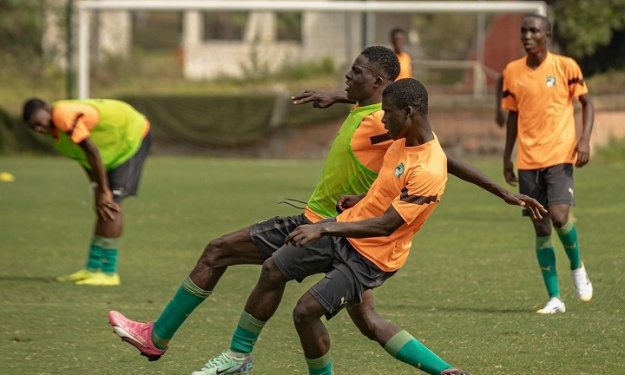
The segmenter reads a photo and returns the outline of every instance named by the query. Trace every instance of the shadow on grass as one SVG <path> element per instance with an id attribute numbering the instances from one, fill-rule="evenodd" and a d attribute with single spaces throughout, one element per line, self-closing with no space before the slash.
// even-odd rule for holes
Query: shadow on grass
<path id="1" fill-rule="evenodd" d="M 394 304 L 393 308 L 407 309 L 420 311 L 423 312 L 452 312 L 483 313 L 487 314 L 492 313 L 519 313 L 526 314 L 535 311 L 531 308 L 502 308 L 482 307 L 456 306 L 458 307 L 450 306 L 441 307 L 431 306 L 426 306 L 404 305 Z M 391 305 L 387 305 L 388 308 Z"/>
<path id="2" fill-rule="evenodd" d="M 49 276 L 50 277 L 32 276 L 1 276 L 0 274 L 0 282 L 7 281 L 27 281 L 36 282 L 55 283 L 57 282 L 55 277 Z"/>

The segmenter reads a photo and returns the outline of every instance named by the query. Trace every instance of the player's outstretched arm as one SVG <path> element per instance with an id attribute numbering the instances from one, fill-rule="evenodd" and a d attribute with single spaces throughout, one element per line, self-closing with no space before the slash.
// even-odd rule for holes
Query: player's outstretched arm
<path id="1" fill-rule="evenodd" d="M 445 151 L 447 158 L 447 165 L 448 173 L 453 175 L 463 180 L 474 184 L 504 200 L 507 204 L 521 206 L 527 209 L 533 219 L 542 219 L 542 214 L 546 214 L 547 210 L 537 201 L 534 199 L 522 194 L 516 194 L 509 191 L 497 184 L 487 176 L 477 169 L 469 164 L 457 159 L 450 155 Z"/>
<path id="2" fill-rule="evenodd" d="M 309 225 L 301 225 L 288 235 L 284 243 L 296 246 L 303 246 L 324 236 L 331 236 L 355 238 L 377 237 L 390 235 L 402 225 L 404 224 L 404 220 L 391 205 L 382 216 L 354 222 L 320 222 Z"/>
<path id="3" fill-rule="evenodd" d="M 330 92 L 313 90 L 306 90 L 298 95 L 292 96 L 292 100 L 293 104 L 297 105 L 312 102 L 314 108 L 327 108 L 331 106 L 335 103 L 346 103 L 355 104 L 356 102 L 347 98 L 345 91 Z"/>
<path id="4" fill-rule="evenodd" d="M 93 182 L 97 184 L 95 191 L 95 208 L 98 216 L 105 220 L 114 220 L 117 212 L 119 212 L 119 206 L 113 199 L 113 195 L 109 188 L 107 174 L 97 147 L 89 137 L 79 143 L 79 145 L 85 152 L 89 163 L 91 167 L 91 171 L 89 174 Z"/>

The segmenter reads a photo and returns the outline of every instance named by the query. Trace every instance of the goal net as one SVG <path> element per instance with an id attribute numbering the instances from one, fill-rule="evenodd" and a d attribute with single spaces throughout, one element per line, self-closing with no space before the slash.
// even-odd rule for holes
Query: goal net
<path id="1" fill-rule="evenodd" d="M 546 5 L 540 1 L 499 2 L 491 1 L 232 1 L 202 0 L 176 1 L 141 0 L 85 0 L 77 3 L 77 56 L 75 60 L 78 97 L 115 97 L 129 102 L 145 113 L 155 125 L 157 139 L 186 148 L 196 146 L 234 147 L 240 149 L 263 140 L 276 128 L 297 127 L 328 122 L 345 116 L 347 106 L 336 106 L 326 111 L 313 110 L 308 106 L 295 107 L 289 104 L 289 97 L 305 89 L 341 90 L 344 86 L 344 75 L 354 59 L 364 47 L 371 45 L 391 46 L 390 31 L 397 28 L 404 30 L 408 41 L 404 50 L 411 56 L 413 76 L 424 82 L 432 93 L 481 97 L 490 93 L 494 82 L 504 64 L 523 53 L 517 40 L 520 15 L 528 13 L 546 14 Z"/>

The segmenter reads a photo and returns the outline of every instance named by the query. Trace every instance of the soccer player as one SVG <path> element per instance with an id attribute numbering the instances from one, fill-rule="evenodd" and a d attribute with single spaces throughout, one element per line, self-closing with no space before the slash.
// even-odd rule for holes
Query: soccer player
<path id="1" fill-rule="evenodd" d="M 407 34 L 403 29 L 399 28 L 395 28 L 391 30 L 390 37 L 393 49 L 399 60 L 400 66 L 400 72 L 396 80 L 407 78 L 412 78 L 412 63 L 410 55 L 404 51 L 404 47 L 407 41 Z"/>
<path id="2" fill-rule="evenodd" d="M 95 208 L 97 218 L 85 268 L 69 275 L 57 278 L 60 282 L 74 282 L 79 285 L 120 286 L 120 278 L 117 272 L 119 241 L 123 230 L 122 199 L 137 193 L 141 172 L 152 142 L 149 123 L 144 116 L 128 104 L 115 100 L 98 99 L 82 100 L 65 100 L 54 102 L 51 106 L 39 99 L 31 99 L 24 104 L 23 119 L 32 130 L 53 137 L 55 147 L 63 154 L 79 162 L 85 170 L 94 190 Z"/>
<path id="3" fill-rule="evenodd" d="M 322 315 L 330 319 L 346 306 L 361 303 L 363 292 L 380 286 L 400 269 L 405 262 L 412 245 L 412 238 L 421 228 L 440 200 L 447 180 L 447 162 L 445 154 L 431 129 L 428 119 L 428 96 L 424 86 L 413 79 L 403 79 L 390 84 L 383 92 L 384 123 L 394 141 L 385 155 L 378 177 L 366 194 L 343 196 L 338 203 L 338 208 L 343 212 L 336 217 L 297 227 L 286 237 L 285 244 L 263 263 L 260 279 L 249 297 L 227 353 L 209 361 L 202 370 L 192 373 L 198 375 L 227 373 L 232 369 L 246 374 L 251 365 L 250 354 L 263 327 L 277 309 L 287 282 L 318 273 L 326 273 L 325 277 L 300 298 L 293 312 L 294 321 L 311 375 L 331 375 L 330 337 L 321 320 Z M 417 341 L 412 348 L 424 352 L 421 369 L 430 374 L 469 374 L 449 365 Z"/>
<path id="4" fill-rule="evenodd" d="M 581 259 L 578 239 L 577 228 L 569 217 L 570 206 L 574 204 L 573 165 L 580 168 L 588 163 L 590 152 L 589 144 L 594 120 L 594 108 L 578 64 L 570 58 L 549 52 L 547 46 L 551 33 L 551 23 L 544 16 L 530 15 L 523 19 L 521 29 L 521 40 L 527 56 L 509 63 L 503 72 L 503 108 L 509 109 L 505 150 L 503 158 L 504 174 L 506 181 L 513 186 L 519 183 L 520 192 L 535 198 L 548 208 L 549 215 L 541 219 L 533 218 L 532 222 L 536 233 L 536 254 L 545 285 L 550 299 L 546 305 L 536 312 L 540 314 L 553 314 L 565 312 L 565 305 L 561 299 L 556 270 L 556 259 L 551 237 L 553 225 L 569 259 L 572 276 L 578 298 L 585 302 L 590 301 L 593 295 L 593 288 Z M 576 141 L 573 99 L 578 99 L 582 106 L 582 136 Z M 518 137 L 517 163 L 519 178 L 515 177 L 511 154 Z"/>
<path id="5" fill-rule="evenodd" d="M 272 218 L 214 240 L 208 244 L 199 260 L 174 297 L 154 323 L 135 322 L 114 311 L 109 313 L 109 320 L 117 334 L 124 340 L 138 348 L 149 360 L 155 360 L 164 354 L 171 338 L 195 308 L 207 298 L 229 265 L 244 264 L 261 264 L 283 245 L 287 235 L 300 225 L 316 222 L 337 215 L 336 203 L 342 194 L 364 194 L 378 175 L 384 154 L 392 142 L 389 134 L 381 120 L 384 114 L 381 108 L 382 92 L 390 82 L 394 81 L 399 71 L 399 62 L 391 49 L 378 46 L 366 48 L 356 59 L 346 77 L 346 94 L 308 91 L 293 99 L 295 104 L 312 102 L 314 107 L 325 108 L 336 102 L 358 102 L 342 125 L 332 145 L 323 170 L 321 179 L 314 191 L 303 214 L 297 216 Z M 400 352 L 398 342 L 411 343 L 414 338 L 400 328 L 385 321 L 374 311 L 371 293 L 365 292 L 363 305 L 349 307 L 350 315 L 363 334 L 379 343 L 397 358 L 417 364 L 417 352 Z M 497 185 L 468 165 L 450 157 L 448 169 L 459 177 L 475 183 L 511 204 L 524 205 L 540 216 L 536 201 L 525 196 L 512 194 Z M 387 347 L 387 343 L 395 336 L 402 338 L 391 341 L 394 345 Z"/>

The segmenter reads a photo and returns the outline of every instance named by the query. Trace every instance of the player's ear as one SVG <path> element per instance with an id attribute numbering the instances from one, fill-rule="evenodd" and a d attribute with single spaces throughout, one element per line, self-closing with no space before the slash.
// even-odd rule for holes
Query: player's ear
<path id="1" fill-rule="evenodd" d="M 404 116 L 405 118 L 409 118 L 413 116 L 414 112 L 415 112 L 413 107 L 411 106 L 407 106 L 406 108 L 405 106 L 403 113 L 404 111 Z"/>
<path id="2" fill-rule="evenodd" d="M 385 80 L 384 78 L 380 76 L 376 76 L 374 82 L 374 86 L 375 88 L 379 88 L 383 86 L 385 82 Z"/>

